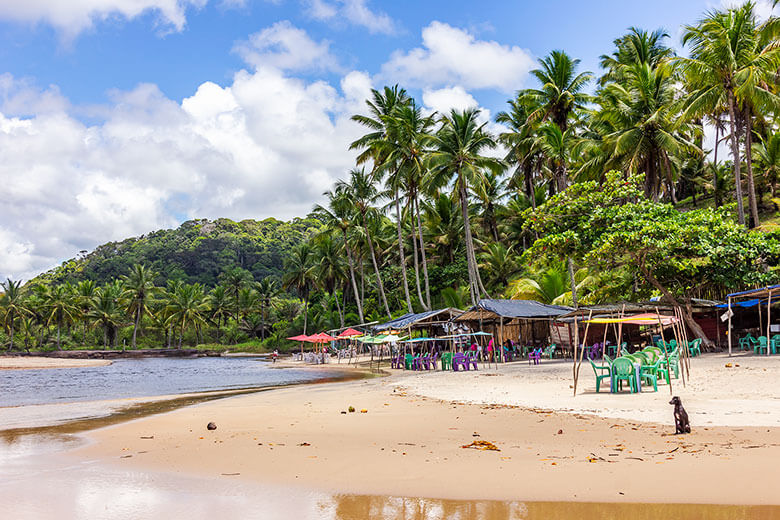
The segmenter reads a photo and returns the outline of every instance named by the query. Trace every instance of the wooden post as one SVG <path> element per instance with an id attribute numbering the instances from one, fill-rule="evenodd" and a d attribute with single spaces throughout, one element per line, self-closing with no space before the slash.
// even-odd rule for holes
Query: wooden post
<path id="1" fill-rule="evenodd" d="M 574 327 L 575 331 L 574 333 L 573 356 L 573 378 L 576 379 L 576 369 L 577 351 L 577 347 L 579 343 L 579 338 L 577 316 L 574 316 Z M 574 395 L 576 396 L 576 386 Z"/>
<path id="2" fill-rule="evenodd" d="M 687 341 L 684 348 L 682 343 L 684 339 L 680 329 L 682 321 L 678 316 L 679 311 L 681 315 L 681 310 L 676 306 L 674 306 L 675 320 L 672 329 L 676 339 L 678 346 L 679 351 L 682 355 L 682 362 L 681 375 L 684 388 L 686 386 L 685 373 L 685 354 L 687 351 Z"/>
<path id="3" fill-rule="evenodd" d="M 616 348 L 616 357 L 619 357 L 621 355 L 622 345 L 622 332 L 623 324 L 622 321 L 619 325 L 619 330 L 617 343 Z M 620 315 L 620 319 L 623 319 L 625 316 L 625 304 L 623 304 Z"/>
<path id="4" fill-rule="evenodd" d="M 576 352 L 575 350 L 574 369 L 574 396 L 576 396 L 577 386 L 578 381 L 579 369 L 581 365 L 583 355 L 587 341 L 587 337 L 590 323 L 589 322 L 593 313 L 592 308 L 589 312 L 588 322 L 586 325 L 583 341 L 583 345 L 580 349 L 579 365 L 576 356 Z"/>
<path id="5" fill-rule="evenodd" d="M 499 318 L 500 329 L 499 332 L 499 341 L 498 339 L 499 347 L 499 351 L 501 356 L 502 362 L 503 360 L 503 344 L 504 340 L 503 323 L 503 318 L 501 315 Z M 498 359 L 496 362 L 496 368 L 497 370 L 498 363 Z"/>
<path id="6" fill-rule="evenodd" d="M 729 295 L 728 300 L 728 331 L 727 329 L 729 357 L 733 356 L 732 355 L 732 319 L 731 298 Z"/>
<path id="7" fill-rule="evenodd" d="M 673 394 L 672 384 L 671 380 L 670 371 L 670 362 L 666 345 L 664 334 L 664 328 L 660 313 L 659 312 L 657 306 L 655 309 L 657 317 L 659 322 L 660 330 L 664 352 L 666 359 L 666 369 L 667 379 L 668 385 L 670 389 L 670 395 Z"/>
<path id="8" fill-rule="evenodd" d="M 770 353 L 771 339 L 770 332 L 771 334 L 771 320 L 770 322 L 771 314 L 771 306 L 772 292 L 773 291 L 769 290 L 767 306 L 768 307 L 767 312 L 767 336 L 766 334 L 767 342 L 767 357 Z M 760 298 L 759 300 L 759 308 L 760 306 Z"/>

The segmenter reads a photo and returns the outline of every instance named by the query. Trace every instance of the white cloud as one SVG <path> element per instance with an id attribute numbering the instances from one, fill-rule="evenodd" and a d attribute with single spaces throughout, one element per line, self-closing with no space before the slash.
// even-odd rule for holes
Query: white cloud
<path id="1" fill-rule="evenodd" d="M 337 61 L 329 52 L 329 42 L 324 40 L 320 42 L 313 41 L 304 30 L 295 27 L 288 21 L 280 21 L 269 27 L 250 36 L 248 41 L 238 43 L 234 49 L 247 63 L 257 68 L 262 67 L 272 67 L 284 70 L 302 70 L 307 69 L 334 70 L 338 68 Z"/>
<path id="2" fill-rule="evenodd" d="M 308 0 L 306 11 L 313 18 L 318 20 L 341 23 L 345 21 L 351 24 L 366 28 L 370 33 L 393 34 L 397 31 L 396 24 L 391 17 L 385 13 L 372 11 L 366 4 L 368 0 L 335 0 L 331 2 L 327 0 Z"/>
<path id="3" fill-rule="evenodd" d="M 759 20 L 763 21 L 769 18 L 773 14 L 777 15 L 777 9 L 773 8 L 771 0 L 756 0 L 754 3 L 754 11 Z M 721 0 L 720 5 L 721 8 L 731 8 L 738 7 L 746 3 L 744 0 Z"/>
<path id="4" fill-rule="evenodd" d="M 459 85 L 468 89 L 484 89 L 495 88 L 507 92 L 511 92 L 522 87 L 528 73 L 534 66 L 534 61 L 528 51 L 516 46 L 503 45 L 494 41 L 477 40 L 473 35 L 466 31 L 435 20 L 422 31 L 422 47 L 415 48 L 407 52 L 396 51 L 382 68 L 381 76 L 389 81 L 424 87 L 437 87 L 451 85 Z"/>
<path id="5" fill-rule="evenodd" d="M 68 37 L 73 37 L 82 31 L 92 26 L 96 22 L 114 17 L 119 17 L 129 20 L 151 11 L 158 15 L 160 25 L 180 32 L 186 24 L 186 10 L 191 7 L 199 8 L 204 6 L 208 0 L 26 0 L 22 1 L 0 1 L 0 19 L 26 23 L 46 23 L 60 30 Z"/>
<path id="6" fill-rule="evenodd" d="M 325 191 L 354 164 L 354 155 L 347 146 L 364 131 L 348 118 L 361 108 L 372 83 L 364 72 L 349 72 L 336 87 L 321 81 L 309 82 L 290 77 L 277 68 L 265 67 L 254 71 L 240 70 L 227 87 L 205 81 L 191 96 L 179 102 L 166 97 L 154 84 L 143 84 L 130 91 L 114 91 L 102 122 L 89 126 L 75 118 L 66 102 L 59 109 L 23 117 L 0 113 L 0 176 L 4 181 L 4 195 L 0 200 L 0 277 L 28 278 L 101 243 L 178 225 L 182 218 L 264 218 L 270 216 L 286 219 L 307 214 Z M 23 96 L 35 103 L 49 92 L 5 76 L 7 94 L 11 97 Z"/>
<path id="7" fill-rule="evenodd" d="M 454 87 L 449 87 L 436 90 L 428 89 L 423 90 L 422 98 L 424 106 L 442 114 L 448 114 L 452 109 L 461 110 L 468 108 L 478 107 L 478 101 L 461 86 Z"/>

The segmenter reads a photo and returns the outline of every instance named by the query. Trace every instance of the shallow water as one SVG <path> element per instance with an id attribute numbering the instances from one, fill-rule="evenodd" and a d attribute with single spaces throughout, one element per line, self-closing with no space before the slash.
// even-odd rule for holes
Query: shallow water
<path id="1" fill-rule="evenodd" d="M 14 370 L 0 371 L 0 407 L 104 400 L 121 398 L 168 395 L 228 389 L 255 388 L 309 382 L 332 376 L 332 372 L 313 369 L 273 369 L 271 364 L 260 361 L 256 358 L 236 357 L 203 357 L 190 359 L 162 358 L 120 359 L 107 366 L 29 370 Z"/>

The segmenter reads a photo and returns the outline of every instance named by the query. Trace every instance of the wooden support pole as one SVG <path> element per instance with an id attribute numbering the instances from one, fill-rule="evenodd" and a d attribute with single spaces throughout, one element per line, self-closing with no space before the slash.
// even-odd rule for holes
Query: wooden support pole
<path id="1" fill-rule="evenodd" d="M 655 309 L 658 319 L 659 323 L 662 342 L 664 353 L 666 360 L 666 368 L 667 380 L 670 391 L 670 395 L 673 394 L 672 384 L 671 380 L 670 371 L 670 361 L 665 339 L 664 334 L 664 328 L 661 316 L 657 307 Z"/>
<path id="2" fill-rule="evenodd" d="M 623 325 L 622 321 L 619 325 L 619 330 L 616 348 L 616 357 L 619 357 L 621 355 L 622 347 L 622 331 Z M 625 304 L 623 304 L 620 315 L 621 319 L 625 317 Z"/>
<path id="3" fill-rule="evenodd" d="M 582 362 L 582 359 L 586 344 L 587 344 L 587 338 L 590 322 L 593 312 L 592 308 L 589 312 L 588 323 L 586 323 L 586 327 L 583 340 L 583 344 L 580 349 L 580 353 L 579 364 L 576 355 L 576 348 L 575 351 L 573 374 L 574 382 L 573 386 L 574 396 L 576 396 L 579 372 L 580 366 Z"/>
<path id="4" fill-rule="evenodd" d="M 729 357 L 733 356 L 732 355 L 732 313 L 731 302 L 731 298 L 729 295 L 728 300 L 728 331 L 727 329 Z"/>
<path id="5" fill-rule="evenodd" d="M 771 348 L 771 335 L 770 337 L 771 329 L 771 309 L 772 291 L 770 290 L 768 295 L 767 308 L 767 332 L 766 336 L 767 340 L 767 357 L 770 353 Z M 760 299 L 759 301 L 759 308 L 760 306 Z"/>

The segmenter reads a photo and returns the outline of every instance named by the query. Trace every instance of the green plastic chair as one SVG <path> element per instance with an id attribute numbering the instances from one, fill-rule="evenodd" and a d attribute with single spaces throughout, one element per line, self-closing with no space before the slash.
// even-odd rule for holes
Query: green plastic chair
<path id="1" fill-rule="evenodd" d="M 664 380 L 668 383 L 669 382 L 666 377 L 666 369 L 668 364 L 670 373 L 675 379 L 679 379 L 679 352 L 676 350 L 669 355 L 664 359 L 663 357 L 660 361 L 659 369 L 659 373 Z"/>
<path id="2" fill-rule="evenodd" d="M 550 358 L 548 359 L 553 359 L 557 345 L 556 344 L 552 344 L 545 348 L 543 352 L 544 357 L 545 356 Z"/>
<path id="3" fill-rule="evenodd" d="M 648 354 L 644 352 L 638 352 L 631 355 L 640 362 L 642 366 L 644 366 L 650 364 L 650 358 Z"/>
<path id="4" fill-rule="evenodd" d="M 771 350 L 772 354 L 776 354 L 780 349 L 780 334 L 777 334 L 772 337 L 770 342 Z"/>
<path id="5" fill-rule="evenodd" d="M 453 354 L 450 352 L 446 352 L 442 354 L 441 360 L 442 370 L 451 370 L 452 368 L 452 360 Z"/>
<path id="6" fill-rule="evenodd" d="M 766 336 L 760 336 L 757 338 L 757 342 L 754 346 L 754 353 L 759 354 L 766 354 L 768 348 L 768 340 Z"/>
<path id="7" fill-rule="evenodd" d="M 600 384 L 602 380 L 607 378 L 611 378 L 611 374 L 612 368 L 611 364 L 599 366 L 589 359 L 589 361 L 594 371 L 596 378 L 596 392 L 598 393 L 600 390 Z M 600 374 L 600 370 L 602 372 L 607 371 L 603 374 Z"/>
<path id="8" fill-rule="evenodd" d="M 747 335 L 739 339 L 739 344 L 740 350 L 749 350 L 753 348 L 758 342 L 749 332 Z"/>
<path id="9" fill-rule="evenodd" d="M 698 338 L 690 342 L 689 343 L 689 350 L 691 357 L 695 357 L 701 354 L 701 349 L 700 347 L 702 340 L 699 338 Z"/>
<path id="10" fill-rule="evenodd" d="M 625 357 L 622 357 L 615 359 L 612 365 L 613 386 L 617 392 L 622 388 L 623 381 L 627 381 L 629 384 L 631 393 L 635 393 L 638 387 L 636 379 L 636 375 L 633 361 Z"/>
<path id="11" fill-rule="evenodd" d="M 404 356 L 404 368 L 407 370 L 411 370 L 413 369 L 414 357 L 412 354 L 408 353 Z"/>
<path id="12" fill-rule="evenodd" d="M 643 365 L 640 368 L 640 376 L 644 384 L 652 384 L 655 392 L 657 392 L 658 371 L 661 363 L 661 359 L 659 357 L 655 362 L 651 364 Z"/>

